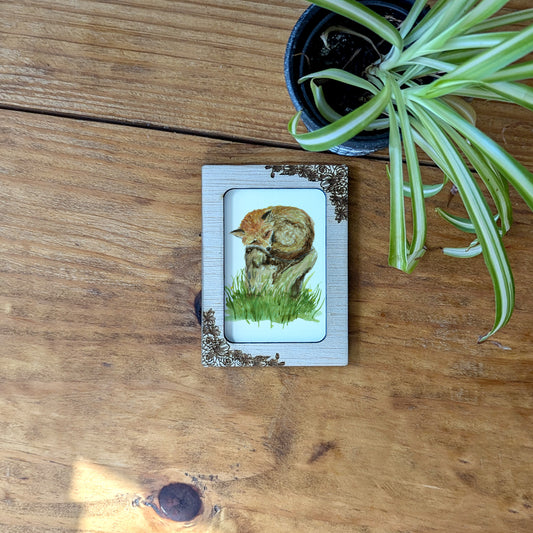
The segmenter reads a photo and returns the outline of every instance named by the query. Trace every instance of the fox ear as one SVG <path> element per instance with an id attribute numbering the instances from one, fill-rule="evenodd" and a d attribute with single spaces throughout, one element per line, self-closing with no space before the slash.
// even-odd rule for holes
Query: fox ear
<path id="1" fill-rule="evenodd" d="M 239 238 L 241 238 L 244 236 L 245 232 L 245 231 L 240 228 L 237 229 L 230 232 L 230 233 L 235 236 Z"/>
<path id="2" fill-rule="evenodd" d="M 270 209 L 266 211 L 261 217 L 262 220 L 265 220 L 271 216 L 272 210 Z"/>

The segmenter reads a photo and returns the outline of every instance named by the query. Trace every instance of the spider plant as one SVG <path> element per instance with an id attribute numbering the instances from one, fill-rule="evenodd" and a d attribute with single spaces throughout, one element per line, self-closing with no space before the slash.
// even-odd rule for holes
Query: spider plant
<path id="1" fill-rule="evenodd" d="M 390 45 L 390 51 L 368 66 L 362 76 L 332 68 L 304 76 L 299 83 L 310 83 L 317 109 L 328 122 L 326 126 L 308 133 L 297 133 L 300 111 L 289 121 L 289 131 L 304 149 L 320 152 L 341 144 L 364 130 L 386 125 L 389 135 L 390 223 L 389 265 L 410 273 L 425 252 L 426 228 L 425 198 L 437 194 L 448 180 L 458 192 L 466 209 L 467 217 L 459 217 L 438 208 L 439 214 L 456 228 L 473 235 L 471 244 L 464 248 L 444 248 L 444 254 L 456 257 L 471 257 L 482 254 L 493 283 L 495 295 L 495 321 L 489 332 L 479 337 L 479 343 L 485 340 L 508 322 L 513 311 L 515 295 L 513 277 L 502 239 L 512 224 L 512 209 L 509 194 L 509 184 L 516 189 L 529 207 L 533 210 L 533 174 L 494 141 L 475 126 L 475 110 L 463 97 L 514 103 L 533 111 L 533 88 L 518 81 L 533 78 L 533 61 L 523 60 L 533 49 L 533 8 L 506 14 L 496 14 L 509 0 L 440 0 L 423 16 L 426 0 L 416 0 L 404 21 L 398 27 L 355 0 L 314 0 L 315 4 L 341 15 L 369 29 Z M 329 78 L 368 91 L 370 96 L 364 104 L 342 117 L 327 103 L 320 82 Z M 443 183 L 436 186 L 423 183 L 416 147 L 426 153 L 443 172 Z M 405 197 L 411 199 L 412 225 L 410 239 L 406 225 Z M 500 29 L 508 24 L 519 24 L 523 29 L 509 31 Z M 488 196 L 492 197 L 495 213 L 489 208 Z"/>

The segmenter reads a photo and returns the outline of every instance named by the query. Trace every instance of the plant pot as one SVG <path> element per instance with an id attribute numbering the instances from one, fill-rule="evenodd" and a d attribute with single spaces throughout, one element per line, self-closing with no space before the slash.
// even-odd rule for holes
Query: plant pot
<path id="1" fill-rule="evenodd" d="M 287 88 L 294 107 L 298 110 L 302 110 L 302 121 L 310 132 L 324 126 L 328 123 L 316 110 L 309 84 L 298 84 L 298 80 L 304 75 L 326 68 L 346 68 L 345 64 L 335 65 L 335 61 L 345 59 L 333 57 L 324 59 L 320 51 L 323 47 L 321 35 L 328 27 L 341 25 L 347 27 L 372 39 L 380 53 L 386 53 L 391 45 L 382 41 L 377 35 L 347 19 L 315 5 L 311 5 L 298 20 L 289 38 L 285 54 L 284 71 Z M 340 155 L 357 156 L 365 155 L 388 146 L 388 129 L 361 133 L 345 143 L 329 150 Z M 362 4 L 387 17 L 393 22 L 401 22 L 406 16 L 413 4 L 413 0 L 359 0 Z M 366 40 L 350 35 L 350 47 L 362 49 L 350 66 L 350 70 L 361 77 L 365 68 L 376 60 L 378 56 L 374 49 Z M 330 97 L 326 93 L 326 98 L 332 107 L 341 105 L 337 111 L 341 114 L 345 114 L 358 105 L 355 101 L 339 103 L 344 98 L 342 93 L 346 89 L 337 82 L 328 82 Z M 355 93 L 354 88 L 348 88 L 351 94 Z M 363 99 L 367 96 L 361 93 L 359 97 Z"/>

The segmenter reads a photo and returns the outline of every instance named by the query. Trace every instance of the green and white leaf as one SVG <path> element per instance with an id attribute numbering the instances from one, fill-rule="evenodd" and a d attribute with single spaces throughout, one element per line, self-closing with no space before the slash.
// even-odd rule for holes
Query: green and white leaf
<path id="1" fill-rule="evenodd" d="M 507 40 L 495 47 L 484 51 L 478 54 L 471 59 L 465 62 L 435 82 L 431 83 L 424 92 L 425 98 L 434 98 L 447 93 L 447 84 L 453 82 L 460 80 L 483 80 L 503 68 L 525 56 L 533 51 L 533 25 L 519 32 L 513 37 Z"/>
<path id="2" fill-rule="evenodd" d="M 310 86 L 313 96 L 315 105 L 317 109 L 324 119 L 330 122 L 333 122 L 341 118 L 341 115 L 332 108 L 326 101 L 322 87 L 317 85 L 314 80 L 311 80 Z"/>
<path id="3" fill-rule="evenodd" d="M 299 85 L 309 80 L 323 79 L 327 79 L 344 83 L 367 91 L 373 94 L 377 94 L 379 92 L 379 88 L 374 85 L 367 80 L 341 69 L 334 68 L 330 68 L 301 77 L 298 81 Z"/>
<path id="4" fill-rule="evenodd" d="M 420 47 L 420 49 L 437 36 L 450 27 L 469 9 L 475 4 L 477 0 L 439 0 L 430 10 L 421 22 L 406 36 L 405 43 L 407 45 L 412 44 L 411 48 L 416 46 L 417 54 Z"/>
<path id="5" fill-rule="evenodd" d="M 511 316 L 514 305 L 514 282 L 511 270 L 500 234 L 486 201 L 476 181 L 457 150 L 438 126 L 434 119 L 418 105 L 414 102 L 414 107 L 421 122 L 424 126 L 426 133 L 430 134 L 431 140 L 443 156 L 445 166 L 444 170 L 451 178 L 458 189 L 482 249 L 484 259 L 493 283 L 495 294 L 495 319 L 493 327 L 487 334 L 480 338 L 480 342 L 485 340 L 508 322 Z"/>
<path id="6" fill-rule="evenodd" d="M 442 123 L 443 128 L 453 140 L 468 159 L 478 174 L 485 185 L 495 204 L 498 213 L 497 217 L 501 218 L 503 232 L 505 233 L 510 229 L 512 222 L 512 206 L 509 194 L 509 189 L 508 182 L 504 180 L 501 174 L 482 153 L 469 143 L 457 132 L 452 128 Z"/>
<path id="7" fill-rule="evenodd" d="M 437 184 L 432 184 L 428 185 L 424 184 L 422 187 L 423 191 L 423 198 L 429 198 L 435 196 L 443 190 L 446 180 L 441 183 Z M 412 198 L 411 186 L 409 182 L 404 182 L 403 189 L 403 193 L 406 198 Z"/>
<path id="8" fill-rule="evenodd" d="M 482 83 L 478 85 L 491 93 L 500 96 L 505 101 L 519 105 L 533 112 L 533 87 L 520 83 L 510 82 Z"/>
<path id="9" fill-rule="evenodd" d="M 475 125 L 477 120 L 477 115 L 475 110 L 472 105 L 463 98 L 453 95 L 450 95 L 443 97 L 443 100 L 456 111 L 464 118 L 469 121 L 473 125 Z"/>
<path id="10" fill-rule="evenodd" d="M 455 8 L 455 17 L 443 16 L 436 25 L 418 40 L 400 56 L 400 61 L 411 59 L 418 55 L 422 55 L 439 51 L 446 42 L 459 35 L 465 33 L 469 29 L 493 14 L 506 4 L 509 0 L 481 0 L 476 6 L 474 2 L 457 1 L 451 0 L 448 4 L 450 11 Z M 458 13 L 463 14 L 458 19 L 457 15 Z"/>
<path id="11" fill-rule="evenodd" d="M 354 0 L 313 0 L 313 3 L 319 6 L 341 15 L 366 27 L 397 48 L 401 49 L 403 45 L 403 40 L 398 31 L 389 21 L 382 17 L 366 6 Z"/>
<path id="12" fill-rule="evenodd" d="M 401 37 L 405 38 L 406 36 L 411 30 L 416 23 L 418 18 L 427 4 L 427 0 L 416 0 L 409 11 L 406 18 L 402 22 L 399 29 Z"/>
<path id="13" fill-rule="evenodd" d="M 461 231 L 468 233 L 475 233 L 475 227 L 471 220 L 467 218 L 461 217 L 448 213 L 440 208 L 436 208 L 436 212 L 445 220 Z"/>
<path id="14" fill-rule="evenodd" d="M 509 82 L 525 80 L 533 77 L 533 61 L 523 61 L 525 62 L 516 63 L 497 71 L 490 76 L 486 77 L 484 81 L 488 83 L 497 82 Z"/>
<path id="15" fill-rule="evenodd" d="M 509 31 L 505 32 L 500 32 L 477 34 L 460 35 L 449 40 L 442 44 L 442 47 L 437 52 L 455 50 L 476 49 L 491 48 L 497 46 L 516 35 L 517 31 Z"/>
<path id="16" fill-rule="evenodd" d="M 334 146 L 340 145 L 353 137 L 362 131 L 382 113 L 390 100 L 390 87 L 385 86 L 379 93 L 370 100 L 358 108 L 344 116 L 334 122 L 314 131 L 301 134 L 297 133 L 297 126 L 302 112 L 297 113 L 290 121 L 288 127 L 289 131 L 302 147 L 310 151 L 320 151 L 327 150 Z"/>
<path id="17" fill-rule="evenodd" d="M 407 244 L 405 218 L 405 211 L 403 189 L 403 163 L 400 131 L 396 113 L 391 103 L 388 110 L 390 124 L 389 141 L 389 152 L 390 168 L 387 168 L 390 184 L 390 224 L 389 247 L 389 257 L 388 261 L 389 265 L 404 271 L 408 271 Z"/>
<path id="18" fill-rule="evenodd" d="M 482 248 L 476 239 L 467 247 L 459 248 L 447 247 L 443 248 L 443 253 L 448 256 L 458 258 L 472 258 L 482 254 Z"/>
<path id="19" fill-rule="evenodd" d="M 504 26 L 533 21 L 533 9 L 524 9 L 514 12 L 489 18 L 475 25 L 468 30 L 470 32 L 482 32 Z"/>
<path id="20" fill-rule="evenodd" d="M 409 248 L 408 269 L 409 272 L 413 270 L 419 259 L 425 252 L 426 228 L 426 219 L 423 186 L 419 162 L 415 144 L 412 134 L 412 129 L 407 111 L 405 99 L 403 92 L 394 82 L 391 76 L 387 79 L 391 85 L 392 95 L 396 103 L 397 110 L 408 174 L 412 204 L 413 235 L 411 244 Z"/>
<path id="21" fill-rule="evenodd" d="M 439 117 L 455 129 L 488 158 L 501 173 L 519 193 L 527 204 L 533 211 L 533 174 L 514 158 L 497 143 L 466 120 L 444 103 L 438 100 L 427 100 L 423 98 L 413 97 L 413 100 Z"/>
<path id="22" fill-rule="evenodd" d="M 440 208 L 436 208 L 436 212 L 445 220 L 451 224 L 457 229 L 463 232 L 468 233 L 476 233 L 475 226 L 469 218 L 460 217 L 449 213 Z M 494 218 L 495 222 L 499 219 L 498 215 L 495 215 Z"/>

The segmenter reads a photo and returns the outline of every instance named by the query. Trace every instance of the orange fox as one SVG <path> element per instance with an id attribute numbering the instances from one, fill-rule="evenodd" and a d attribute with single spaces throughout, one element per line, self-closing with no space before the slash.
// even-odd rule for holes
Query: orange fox
<path id="1" fill-rule="evenodd" d="M 260 247 L 273 258 L 288 261 L 297 260 L 309 253 L 312 247 L 314 236 L 314 223 L 308 214 L 301 209 L 289 206 L 271 206 L 266 208 L 254 210 L 246 214 L 238 229 L 230 233 L 242 239 L 243 244 L 247 247 Z"/>

